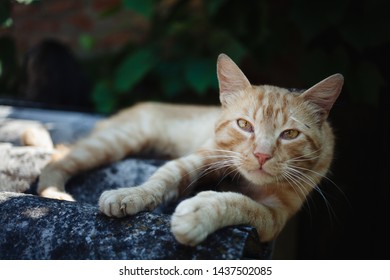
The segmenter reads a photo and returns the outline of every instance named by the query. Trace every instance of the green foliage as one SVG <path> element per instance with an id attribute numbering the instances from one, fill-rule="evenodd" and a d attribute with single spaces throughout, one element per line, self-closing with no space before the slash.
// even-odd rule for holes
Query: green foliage
<path id="1" fill-rule="evenodd" d="M 209 94 L 217 95 L 216 60 L 219 53 L 226 52 L 236 61 L 240 61 L 248 51 L 234 34 L 234 30 L 229 30 L 218 25 L 220 8 L 228 1 L 223 0 L 211 1 L 204 1 L 201 8 L 192 7 L 190 1 L 166 1 L 164 8 L 160 1 L 152 0 L 143 1 L 131 0 L 122 0 L 122 9 L 131 10 L 142 17 L 151 26 L 146 40 L 142 44 L 125 46 L 124 50 L 108 61 L 108 65 L 100 66 L 104 69 L 100 74 L 93 93 L 93 98 L 97 111 L 104 112 L 121 107 L 141 99 L 136 88 L 144 86 L 154 92 L 160 92 L 159 96 L 152 94 L 151 98 L 167 101 L 191 95 L 210 102 L 216 98 L 208 98 Z M 110 97 L 121 102 L 109 102 Z M 112 69 L 107 73 L 106 68 Z"/>

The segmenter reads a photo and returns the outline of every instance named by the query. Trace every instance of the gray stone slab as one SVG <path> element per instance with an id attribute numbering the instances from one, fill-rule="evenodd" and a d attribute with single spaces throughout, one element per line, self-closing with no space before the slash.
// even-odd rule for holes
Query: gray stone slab
<path id="1" fill-rule="evenodd" d="M 170 215 L 143 212 L 131 217 L 116 219 L 107 217 L 99 212 L 96 206 L 86 203 L 52 200 L 31 195 L 2 192 L 0 196 L 0 222 L 2 226 L 0 232 L 0 259 L 103 259 L 107 260 L 114 259 L 226 259 L 257 258 L 268 257 L 270 248 L 259 243 L 255 232 L 249 227 L 233 227 L 225 228 L 213 234 L 203 243 L 195 247 L 189 247 L 178 244 L 169 230 Z"/>

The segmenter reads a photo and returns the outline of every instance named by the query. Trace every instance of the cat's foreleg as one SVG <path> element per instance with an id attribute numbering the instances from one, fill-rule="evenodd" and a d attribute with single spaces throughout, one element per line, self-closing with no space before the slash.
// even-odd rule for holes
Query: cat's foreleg
<path id="1" fill-rule="evenodd" d="M 205 162 L 204 156 L 200 153 L 195 153 L 188 156 L 171 161 L 161 167 L 143 184 L 139 186 L 107 191 L 102 194 L 99 201 L 100 210 L 106 215 L 116 217 L 122 217 L 128 215 L 132 215 L 141 211 L 148 210 L 152 210 L 161 204 L 178 198 L 181 194 L 186 192 L 195 185 L 193 184 L 199 177 L 202 172 Z"/>
<path id="2" fill-rule="evenodd" d="M 282 204 L 278 205 L 268 206 L 265 204 L 257 202 L 246 196 L 239 193 L 227 192 L 204 191 L 192 198 L 185 200 L 178 205 L 172 217 L 171 226 L 172 233 L 179 242 L 185 245 L 195 246 L 204 240 L 208 235 L 221 228 L 226 226 L 243 224 L 250 225 L 256 228 L 261 241 L 269 241 L 275 238 L 285 224 L 289 215 L 287 210 Z"/>

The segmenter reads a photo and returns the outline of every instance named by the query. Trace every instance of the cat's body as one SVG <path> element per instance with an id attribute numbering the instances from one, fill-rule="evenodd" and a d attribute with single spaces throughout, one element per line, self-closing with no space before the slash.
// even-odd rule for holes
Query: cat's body
<path id="1" fill-rule="evenodd" d="M 41 174 L 38 192 L 43 196 L 71 200 L 71 196 L 65 193 L 64 185 L 71 176 L 107 163 L 114 162 L 132 154 L 146 153 L 151 151 L 174 158 L 159 169 L 141 186 L 103 192 L 99 202 L 100 210 L 108 216 L 121 217 L 145 210 L 152 210 L 160 204 L 187 194 L 201 183 L 215 186 L 215 191 L 204 191 L 180 203 L 172 216 L 172 231 L 178 241 L 188 245 L 196 245 L 217 229 L 228 225 L 249 224 L 256 228 L 262 241 L 273 240 L 282 229 L 288 219 L 299 210 L 308 195 L 317 185 L 327 172 L 333 156 L 334 137 L 330 126 L 326 120 L 328 113 L 339 94 L 343 83 L 343 77 L 338 74 L 331 76 L 303 93 L 293 92 L 275 86 L 252 86 L 237 66 L 225 54 L 218 58 L 218 74 L 222 107 L 208 107 L 144 103 L 123 111 L 99 124 L 91 135 L 75 144 L 72 149 L 58 154 Z"/>

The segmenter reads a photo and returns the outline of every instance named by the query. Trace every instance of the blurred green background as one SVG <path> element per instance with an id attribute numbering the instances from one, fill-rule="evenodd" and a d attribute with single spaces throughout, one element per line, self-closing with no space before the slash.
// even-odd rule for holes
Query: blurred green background
<path id="1" fill-rule="evenodd" d="M 218 92 L 215 66 L 218 53 L 226 53 L 238 64 L 253 84 L 273 84 L 286 87 L 307 88 L 331 74 L 342 73 L 345 78 L 345 87 L 330 117 L 337 136 L 336 156 L 330 177 L 335 183 L 325 181 L 321 186 L 329 204 L 318 194 L 313 194 L 305 208 L 289 225 L 277 245 L 277 257 L 284 258 L 316 259 L 333 258 L 365 259 L 388 258 L 386 248 L 390 248 L 386 229 L 390 184 L 387 175 L 389 171 L 389 78 L 390 36 L 389 1 L 370 0 L 282 1 L 194 0 L 190 1 L 122 0 L 99 14 L 101 22 L 119 15 L 123 10 L 132 10 L 148 28 L 137 42 L 128 42 L 116 51 L 78 58 L 81 66 L 91 81 L 92 88 L 88 96 L 92 103 L 90 111 L 108 114 L 139 101 L 146 100 L 206 104 L 218 104 Z M 12 36 L 0 36 L 0 95 L 21 99 L 18 84 L 22 66 Z M 0 20 L 3 30 L 12 28 L 11 1 L 2 1 L 0 5 Z M 93 51 L 97 41 L 93 34 L 84 33 L 78 38 L 79 46 L 85 54 Z M 45 4 L 46 0 L 18 0 L 26 5 Z"/>

